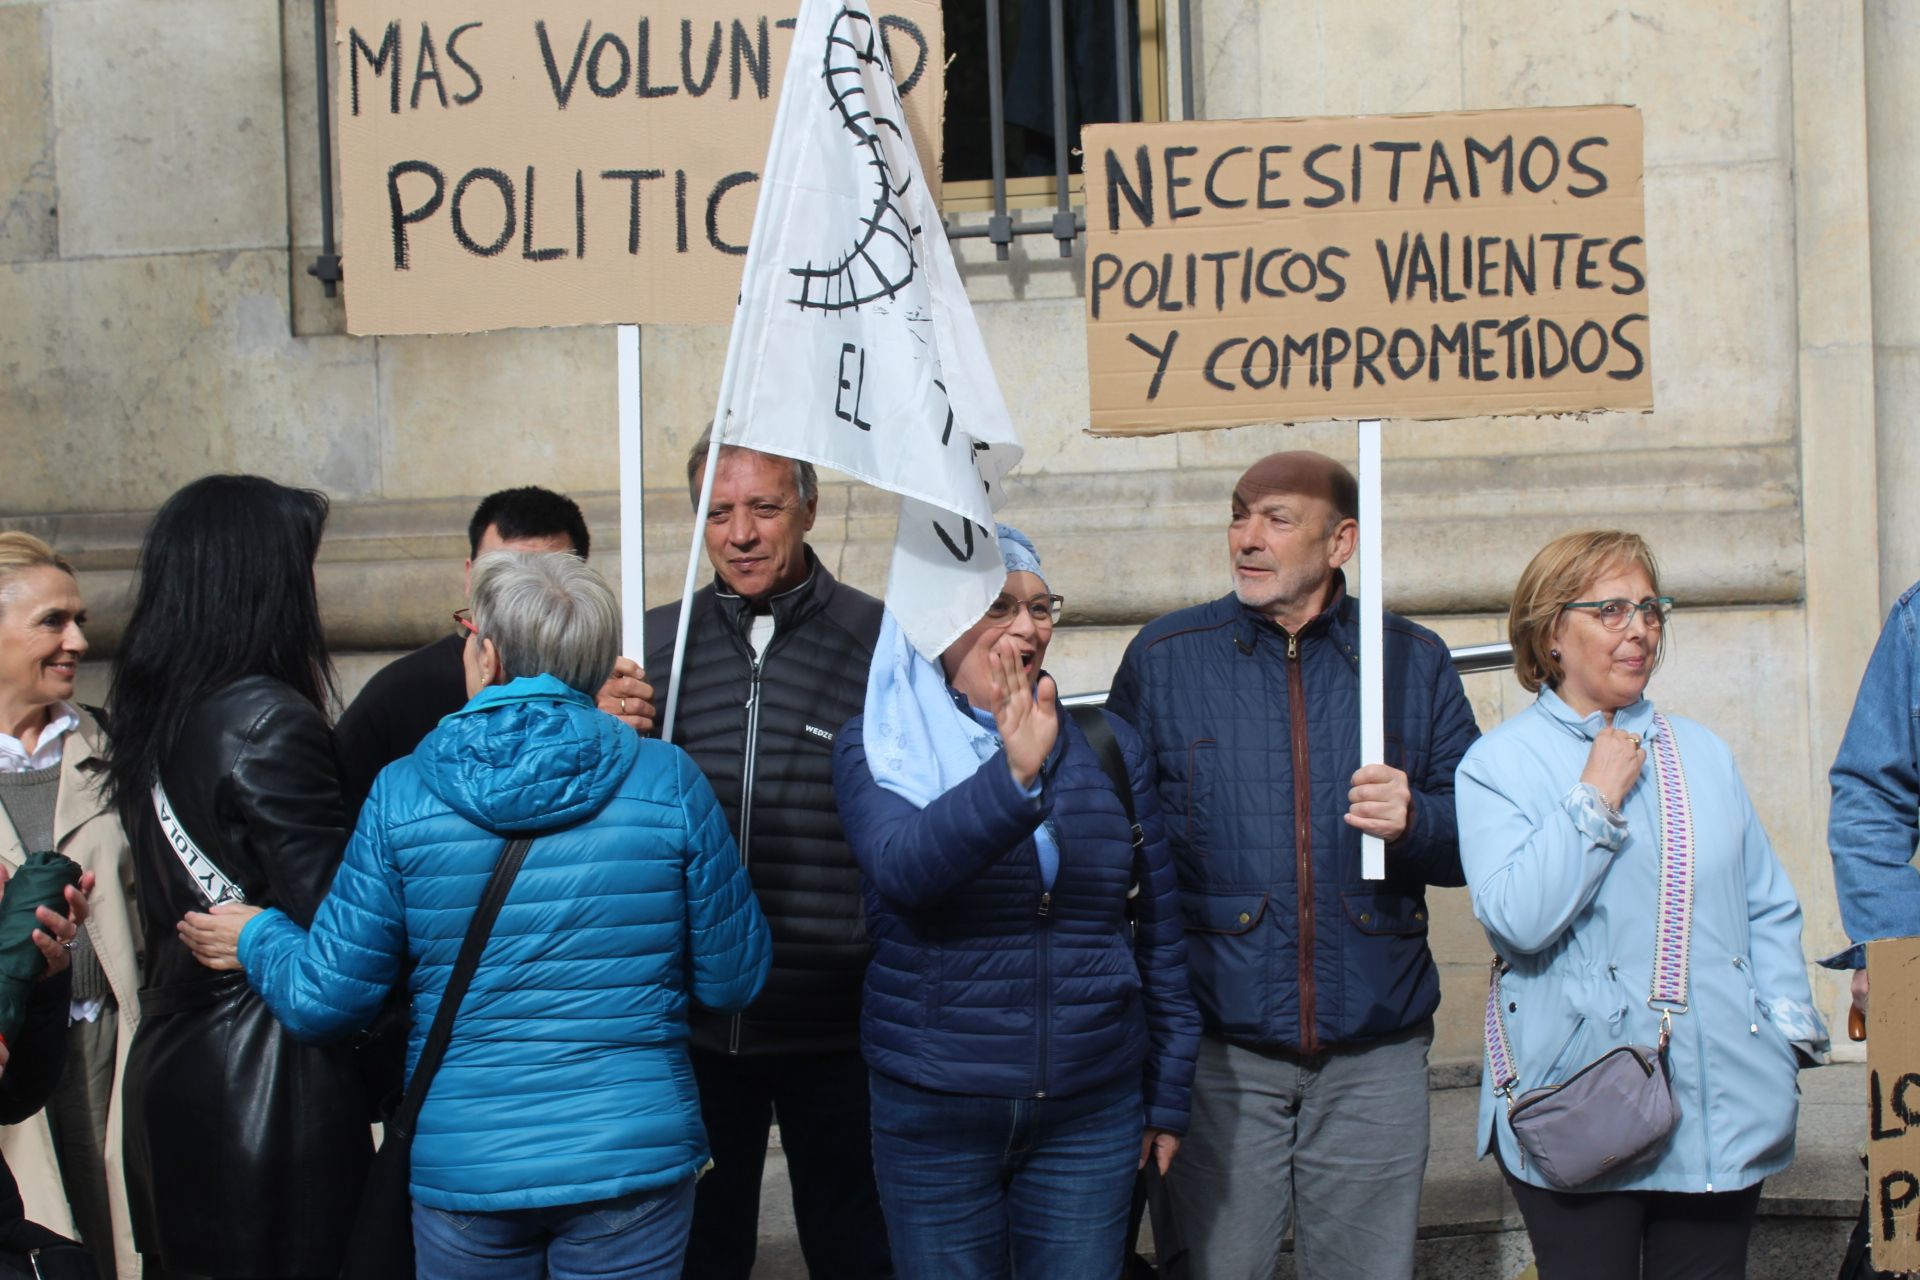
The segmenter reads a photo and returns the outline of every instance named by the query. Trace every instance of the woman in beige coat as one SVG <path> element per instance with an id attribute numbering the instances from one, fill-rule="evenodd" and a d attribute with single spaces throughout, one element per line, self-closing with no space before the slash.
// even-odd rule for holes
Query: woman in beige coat
<path id="1" fill-rule="evenodd" d="M 105 1276 L 131 1280 L 139 1275 L 121 1166 L 120 1080 L 138 1019 L 139 964 L 132 887 L 132 859 L 120 822 L 99 791 L 105 744 L 95 719 L 72 701 L 77 664 L 86 652 L 84 607 L 71 567 L 43 542 L 21 532 L 0 533 L 0 863 L 10 874 L 34 850 L 56 849 L 96 876 L 83 942 L 73 950 L 73 1012 L 66 1070 L 46 1110 L 0 1132 L 0 1149 L 19 1183 L 29 1220 L 85 1240 Z"/>

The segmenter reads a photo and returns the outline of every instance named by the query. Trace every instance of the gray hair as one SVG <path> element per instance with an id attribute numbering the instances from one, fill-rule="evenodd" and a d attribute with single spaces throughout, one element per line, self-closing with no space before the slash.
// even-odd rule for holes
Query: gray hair
<path id="1" fill-rule="evenodd" d="M 697 482 L 711 446 L 712 430 L 710 426 L 700 436 L 689 451 L 686 468 L 690 502 L 698 503 L 700 486 Z M 794 485 L 802 507 L 811 504 L 817 497 L 818 489 L 817 473 L 812 463 L 796 458 L 789 458 L 793 472 Z M 723 444 L 719 452 L 723 455 L 733 452 L 761 452 L 740 446 Z M 782 455 L 762 454 L 768 457 L 778 457 Z"/>
<path id="2" fill-rule="evenodd" d="M 553 675 L 572 688 L 592 696 L 611 674 L 618 652 L 621 623 L 619 604 L 601 574 L 567 551 L 530 554 L 500 551 L 481 556 L 472 564 L 471 589 L 472 618 L 479 635 L 492 641 L 509 676 Z"/>

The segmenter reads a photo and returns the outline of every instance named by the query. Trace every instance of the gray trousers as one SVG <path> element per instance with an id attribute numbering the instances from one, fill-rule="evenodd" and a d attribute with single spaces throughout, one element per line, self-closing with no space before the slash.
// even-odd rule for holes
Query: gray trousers
<path id="1" fill-rule="evenodd" d="M 1190 1126 L 1169 1175 L 1168 1188 L 1187 1244 L 1193 1280 L 1271 1280 L 1289 1227 L 1294 1228 L 1296 1272 L 1304 1280 L 1407 1280 L 1412 1276 L 1418 1209 L 1429 1142 L 1427 1062 L 1434 1029 L 1430 1020 L 1384 1041 L 1308 1055 L 1246 1048 L 1209 1037 L 1202 1038 L 1194 1083 Z"/>

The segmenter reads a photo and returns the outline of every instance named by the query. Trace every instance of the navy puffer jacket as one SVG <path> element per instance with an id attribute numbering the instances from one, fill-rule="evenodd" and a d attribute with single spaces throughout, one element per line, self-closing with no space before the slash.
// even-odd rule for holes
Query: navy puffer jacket
<path id="1" fill-rule="evenodd" d="M 1130 645 L 1114 681 L 1107 708 L 1136 727 L 1153 755 L 1186 917 L 1193 988 L 1210 1034 L 1238 1043 L 1306 1051 L 1378 1040 L 1427 1020 L 1439 1004 L 1439 977 L 1429 947 L 1425 886 L 1464 884 L 1455 820 L 1453 775 L 1478 731 L 1446 646 L 1435 633 L 1389 612 L 1383 618 L 1386 763 L 1406 772 L 1413 795 L 1410 829 L 1387 849 L 1387 879 L 1368 882 L 1361 874 L 1360 833 L 1344 821 L 1352 775 L 1359 766 L 1358 611 L 1342 585 L 1332 605 L 1293 636 L 1230 596 L 1165 616 L 1144 628 Z"/>
<path id="2" fill-rule="evenodd" d="M 1042 771 L 1039 798 L 1025 796 L 1012 777 L 1003 750 L 923 809 L 879 785 L 867 764 L 861 716 L 844 726 L 835 747 L 835 779 L 844 829 L 862 873 L 873 954 L 866 975 L 862 1020 L 862 1051 L 871 1068 L 918 1087 L 944 1092 L 1006 1098 L 1073 1096 L 1113 1082 L 1129 1072 L 1142 1073 L 1147 1125 L 1178 1133 L 1185 1132 L 1200 1020 L 1188 987 L 1177 891 L 1146 755 L 1133 731 L 1115 720 L 1145 839 L 1137 859 L 1122 804 L 1091 746 L 1063 710 L 1059 738 Z M 1050 822 L 1061 854 L 1057 876 L 1044 898 L 1033 832 Z M 1137 934 L 1130 938 L 1126 895 L 1137 882 Z"/>

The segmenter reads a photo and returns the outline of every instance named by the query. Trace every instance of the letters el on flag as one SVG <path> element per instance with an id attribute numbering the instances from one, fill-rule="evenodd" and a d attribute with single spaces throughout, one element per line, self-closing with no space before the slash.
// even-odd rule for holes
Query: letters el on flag
<path id="1" fill-rule="evenodd" d="M 1000 480 L 1022 455 L 913 144 L 879 27 L 861 0 L 804 0 L 796 27 L 761 188 L 729 353 L 733 376 L 722 397 L 720 441 L 823 464 L 903 496 L 887 599 L 911 643 L 931 659 L 979 617 L 1005 581 L 991 514 L 1003 501 Z"/>

